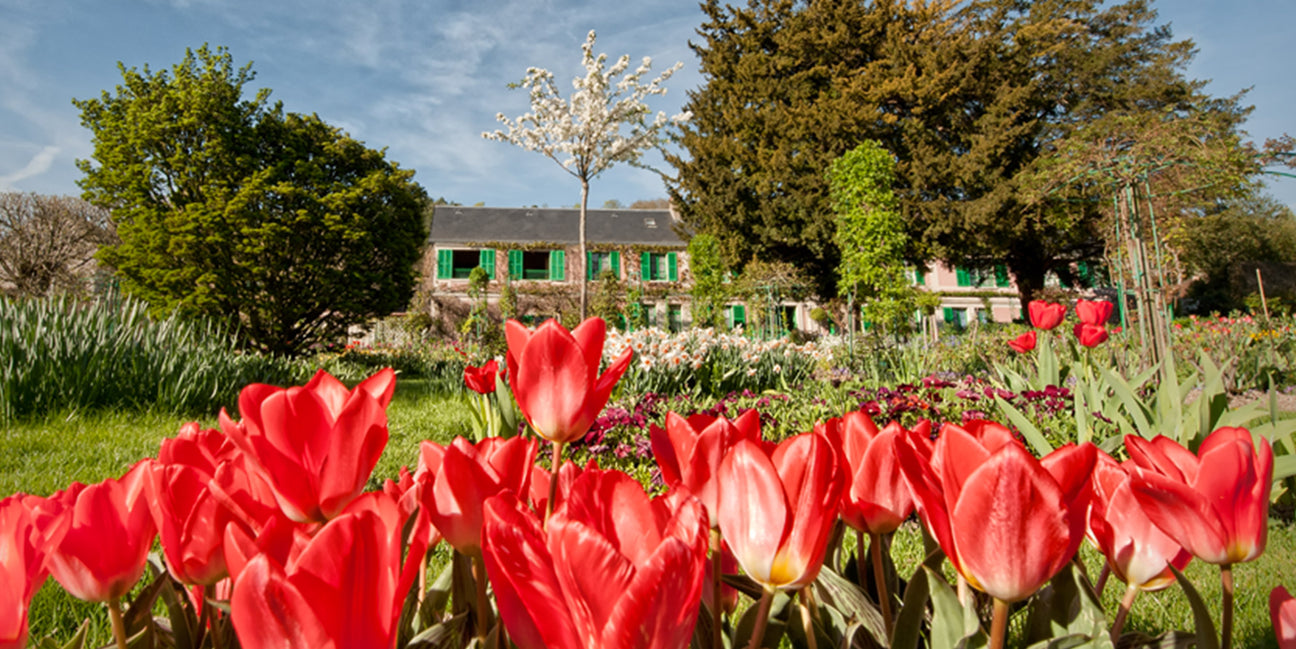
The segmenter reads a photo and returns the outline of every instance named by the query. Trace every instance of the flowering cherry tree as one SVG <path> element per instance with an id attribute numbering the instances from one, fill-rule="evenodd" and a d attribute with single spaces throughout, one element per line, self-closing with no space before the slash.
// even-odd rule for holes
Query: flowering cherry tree
<path id="1" fill-rule="evenodd" d="M 573 91 L 569 99 L 562 96 L 550 71 L 531 66 L 521 82 L 509 86 L 528 89 L 532 111 L 511 120 L 500 112 L 496 118 L 508 129 L 482 133 L 485 138 L 509 143 L 544 154 L 581 182 L 579 241 L 581 271 L 580 309 L 582 321 L 587 316 L 586 253 L 586 213 L 590 180 L 620 161 L 637 166 L 644 151 L 661 145 L 667 124 L 686 121 L 691 115 L 686 112 L 668 118 L 664 112 L 653 114 L 644 101 L 647 97 L 666 93 L 663 83 L 683 66 L 680 61 L 650 81 L 643 80 L 651 70 L 651 57 L 644 57 L 640 65 L 630 72 L 630 55 L 623 55 L 609 69 L 606 54 L 593 54 L 596 33 L 591 29 L 582 47 L 585 76 L 573 79 Z"/>

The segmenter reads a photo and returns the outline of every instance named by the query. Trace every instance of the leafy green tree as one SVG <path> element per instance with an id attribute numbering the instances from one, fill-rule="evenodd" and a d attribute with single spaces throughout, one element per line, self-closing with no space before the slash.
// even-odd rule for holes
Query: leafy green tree
<path id="1" fill-rule="evenodd" d="M 1266 195 L 1257 193 L 1222 202 L 1206 213 L 1182 220 L 1181 229 L 1174 233 L 1174 242 L 1181 251 L 1181 259 L 1195 280 L 1189 288 L 1188 295 L 1198 313 L 1225 312 L 1246 307 L 1247 286 L 1254 290 L 1254 275 L 1243 272 L 1247 265 L 1269 263 L 1296 263 L 1296 217 L 1289 208 Z M 1271 295 L 1277 294 L 1270 285 L 1267 289 Z"/>
<path id="2" fill-rule="evenodd" d="M 692 297 L 692 314 L 694 325 L 701 327 L 721 327 L 724 323 L 723 312 L 729 291 L 725 281 L 728 271 L 720 254 L 720 244 L 715 236 L 707 233 L 696 235 L 690 239 L 687 250 L 693 283 L 690 290 Z"/>
<path id="3" fill-rule="evenodd" d="M 678 135 L 686 154 L 671 158 L 679 176 L 671 190 L 686 223 L 696 232 L 720 233 L 726 259 L 736 266 L 751 258 L 788 261 L 808 270 L 822 296 L 833 295 L 840 251 L 833 240 L 833 213 L 823 172 L 828 163 L 865 139 L 875 139 L 898 157 L 895 188 L 910 241 L 904 256 L 913 263 L 935 257 L 952 265 L 986 269 L 1005 262 L 1027 301 L 1042 286 L 1045 275 L 1076 261 L 1102 257 L 1105 203 L 1065 192 L 1043 193 L 1030 180 L 1066 137 L 1096 118 L 1113 111 L 1241 114 L 1234 101 L 1205 98 L 1198 83 L 1182 76 L 1194 48 L 1189 41 L 1175 41 L 1145 0 L 1107 6 L 1093 0 L 984 0 L 919 3 L 884 0 L 867 3 L 839 3 L 826 0 L 751 2 L 740 8 L 709 0 L 695 48 L 705 81 L 685 106 L 694 116 Z"/>
<path id="4" fill-rule="evenodd" d="M 865 300 L 870 320 L 876 322 L 889 321 L 895 314 L 894 302 L 908 302 L 913 290 L 902 258 L 907 240 L 893 187 L 895 180 L 895 159 L 877 141 L 867 140 L 831 163 L 827 171 L 830 193 L 837 218 L 834 240 L 841 254 L 838 270 L 838 290 L 840 294 Z"/>
<path id="5" fill-rule="evenodd" d="M 254 78 L 250 64 L 236 69 L 227 50 L 203 47 L 186 55 L 170 72 L 120 67 L 124 84 L 96 99 L 75 100 L 84 126 L 93 131 L 94 159 L 77 161 L 84 176 L 79 182 L 88 201 L 112 211 L 121 244 L 101 248 L 100 259 L 117 271 L 126 290 L 148 301 L 155 311 L 211 315 L 231 321 L 255 348 L 276 353 L 298 353 L 314 342 L 343 336 L 349 326 L 405 307 L 415 286 L 415 267 L 426 235 L 423 218 L 426 197 L 409 172 L 313 115 L 284 114 L 280 104 L 268 105 L 268 89 L 244 100 L 242 87 Z"/>

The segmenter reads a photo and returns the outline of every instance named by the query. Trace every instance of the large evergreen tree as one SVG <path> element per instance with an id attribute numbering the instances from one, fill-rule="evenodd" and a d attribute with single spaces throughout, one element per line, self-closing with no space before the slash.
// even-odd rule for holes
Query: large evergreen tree
<path id="1" fill-rule="evenodd" d="M 750 1 L 743 9 L 705 3 L 706 20 L 694 45 L 706 81 L 685 106 L 695 115 L 680 137 L 687 154 L 672 160 L 680 172 L 674 192 L 686 222 L 698 231 L 722 232 L 731 264 L 759 256 L 794 262 L 812 271 L 823 295 L 832 295 L 831 277 L 839 255 L 831 240 L 832 213 L 823 172 L 828 162 L 868 137 L 877 140 L 898 158 L 896 188 L 913 245 L 905 253 L 912 262 L 932 258 L 975 268 L 1006 262 L 1027 301 L 1051 270 L 1064 272 L 1070 262 L 1102 256 L 1102 202 L 1070 191 L 1041 192 L 1034 181 L 1039 167 L 1073 131 L 1109 111 L 1186 113 L 1207 110 L 1242 115 L 1230 101 L 1211 101 L 1182 72 L 1192 53 L 1191 42 L 1173 40 L 1168 28 L 1154 26 L 1155 12 L 1142 0 L 1105 7 L 1091 0 L 912 2 Z"/>
<path id="2" fill-rule="evenodd" d="M 96 99 L 76 100 L 84 125 L 93 131 L 94 159 L 79 161 L 85 199 L 112 212 L 121 244 L 101 249 L 100 258 L 119 273 L 124 289 L 148 301 L 157 310 L 214 316 L 231 322 L 257 349 L 292 354 L 314 342 L 345 334 L 347 326 L 403 308 L 413 291 L 416 263 L 425 237 L 422 210 L 426 196 L 407 171 L 313 115 L 284 114 L 280 105 L 269 105 L 266 89 L 246 101 L 242 87 L 254 78 L 249 65 L 236 70 L 227 50 L 202 47 L 167 72 L 121 68 L 124 84 Z"/>

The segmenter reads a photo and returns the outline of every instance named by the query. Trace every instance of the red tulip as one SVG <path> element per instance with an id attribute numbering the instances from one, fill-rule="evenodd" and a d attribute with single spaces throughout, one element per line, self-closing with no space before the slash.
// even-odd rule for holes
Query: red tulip
<path id="1" fill-rule="evenodd" d="M 1126 436 L 1126 447 L 1138 468 L 1133 475 L 1132 487 L 1134 495 L 1155 524 L 1195 556 L 1208 563 L 1225 565 L 1253 560 L 1263 553 L 1266 543 L 1269 497 L 1273 467 L 1273 454 L 1269 443 L 1262 438 L 1257 445 L 1248 429 L 1224 427 L 1215 431 L 1202 442 L 1196 456 L 1169 438 L 1161 436 L 1148 441 L 1136 436 Z"/>
<path id="2" fill-rule="evenodd" d="M 728 450 L 741 439 L 760 440 L 760 414 L 755 410 L 748 410 L 732 422 L 728 418 L 694 415 L 686 419 L 673 412 L 667 412 L 665 429 L 655 424 L 650 427 L 651 446 L 664 482 L 670 488 L 683 487 L 700 499 L 708 514 L 711 527 L 718 527 L 718 514 L 721 486 L 718 476 L 721 462 Z"/>
<path id="3" fill-rule="evenodd" d="M 600 318 L 589 318 L 570 332 L 555 320 L 547 320 L 533 333 L 513 319 L 506 323 L 508 376 L 520 410 L 540 436 L 553 442 L 566 443 L 582 438 L 607 403 L 613 387 L 629 366 L 633 350 L 627 349 L 602 375 L 598 374 L 606 333 L 606 323 Z"/>
<path id="4" fill-rule="evenodd" d="M 379 491 L 358 499 L 318 531 L 287 564 L 265 552 L 252 558 L 237 577 L 230 603 L 232 620 L 241 645 L 248 649 L 291 647 L 345 648 L 356 647 L 386 649 L 394 646 L 401 608 L 418 571 L 425 548 L 412 546 L 402 564 L 402 530 L 404 522 L 396 502 Z"/>
<path id="5" fill-rule="evenodd" d="M 913 498 L 895 457 L 894 439 L 903 436 L 917 444 L 931 444 L 928 440 L 905 430 L 898 422 L 893 422 L 880 431 L 866 412 L 856 411 L 843 415 L 839 429 L 840 444 L 848 473 L 848 485 L 842 494 L 840 510 L 843 521 L 853 529 L 870 534 L 887 534 L 895 531 L 914 510 Z"/>
<path id="6" fill-rule="evenodd" d="M 1081 300 L 1076 303 L 1076 313 L 1080 323 L 1102 327 L 1107 323 L 1114 309 L 1113 303 L 1103 300 L 1097 301 Z"/>
<path id="7" fill-rule="evenodd" d="M 28 634 L 28 609 L 33 596 L 46 580 L 47 574 L 44 568 L 45 550 L 45 539 L 38 533 L 30 507 L 42 502 L 39 498 L 16 495 L 0 500 L 0 649 L 24 649 Z M 52 544 L 60 542 L 58 536 L 66 528 L 55 528 Z"/>
<path id="8" fill-rule="evenodd" d="M 1296 649 L 1296 599 L 1282 586 L 1278 586 L 1271 591 L 1269 602 L 1271 619 L 1278 643 L 1279 649 Z"/>
<path id="9" fill-rule="evenodd" d="M 138 463 L 120 479 L 109 479 L 90 486 L 75 482 L 65 490 L 54 494 L 35 509 L 37 525 L 48 549 L 46 565 L 50 573 L 69 594 L 88 602 L 106 602 L 119 599 L 129 592 L 142 575 L 156 531 L 147 499 L 146 474 L 152 460 L 145 460 Z M 56 543 L 57 529 L 65 524 L 67 530 Z"/>
<path id="10" fill-rule="evenodd" d="M 1135 588 L 1152 591 L 1164 588 L 1173 582 L 1174 576 L 1168 566 L 1172 565 L 1182 571 L 1193 556 L 1153 524 L 1132 493 L 1127 466 L 1119 464 L 1104 452 L 1099 452 L 1093 475 L 1094 496 L 1088 519 L 1091 535 L 1117 578 Z"/>
<path id="11" fill-rule="evenodd" d="M 370 377 L 351 391 L 321 369 L 306 386 L 284 389 L 262 384 L 249 385 L 240 392 L 239 405 L 242 422 L 234 423 L 222 409 L 219 418 L 222 429 L 252 461 L 252 465 L 273 489 L 280 507 L 292 520 L 321 522 L 335 516 L 361 493 L 388 440 L 386 409 L 395 387 L 395 374 L 389 367 Z"/>
<path id="12" fill-rule="evenodd" d="M 420 461 L 418 473 L 429 472 L 432 476 L 429 487 L 422 493 L 422 504 L 433 525 L 456 550 L 471 556 L 481 555 L 481 544 L 483 505 L 487 499 L 507 490 L 519 496 L 527 494 L 530 488 L 531 470 L 537 454 L 537 441 L 532 438 L 487 438 L 475 445 L 458 436 L 448 448 L 434 449 L 438 445 L 429 441 L 422 442 L 420 451 L 430 459 Z"/>
<path id="13" fill-rule="evenodd" d="M 1073 329 L 1074 334 L 1081 345 L 1092 348 L 1104 342 L 1108 339 L 1108 330 L 1103 326 L 1084 323 L 1077 323 Z"/>
<path id="14" fill-rule="evenodd" d="M 496 390 L 496 379 L 499 367 L 497 360 L 492 359 L 480 367 L 466 366 L 464 372 L 465 385 L 479 394 L 490 394 Z"/>
<path id="15" fill-rule="evenodd" d="M 1051 330 L 1058 326 L 1064 319 L 1067 308 L 1062 304 L 1047 302 L 1040 300 L 1035 300 L 1028 303 L 1028 313 L 1030 321 L 1033 327 L 1044 330 Z"/>
<path id="16" fill-rule="evenodd" d="M 192 422 L 182 426 L 177 436 L 162 442 L 158 457 L 148 474 L 149 502 L 153 518 L 159 532 L 168 570 L 176 580 L 188 585 L 213 585 L 227 575 L 222 547 L 225 526 L 234 520 L 234 515 L 211 490 L 210 486 L 219 464 L 234 459 L 239 452 L 231 440 L 215 429 L 200 430 L 198 424 Z"/>
<path id="17" fill-rule="evenodd" d="M 1032 330 L 1024 333 L 1012 340 L 1008 342 L 1010 348 L 1019 353 L 1025 353 L 1035 349 L 1037 338 L 1036 332 Z"/>
<path id="18" fill-rule="evenodd" d="M 546 510 L 551 484 L 551 472 L 539 465 L 534 465 L 531 470 L 531 484 L 529 492 L 524 500 L 529 503 L 535 512 L 542 512 Z M 561 506 L 566 495 L 577 478 L 586 471 L 598 469 L 596 460 L 591 458 L 584 468 L 573 462 L 563 462 L 559 470 L 558 481 L 554 491 L 556 508 Z"/>
<path id="19" fill-rule="evenodd" d="M 1072 558 L 1084 538 L 1085 516 L 1090 501 L 1088 478 L 1095 461 L 1096 449 L 1092 444 L 1062 447 L 1039 461 L 1015 441 L 1003 442 L 995 427 L 982 426 L 986 439 L 999 446 L 993 450 L 967 431 L 954 426 L 944 426 L 930 462 L 901 437 L 895 445 L 900 464 L 911 487 L 920 516 L 955 568 L 973 586 L 1008 604 L 1029 597 L 1060 570 Z"/>
<path id="20" fill-rule="evenodd" d="M 563 648 L 610 649 L 667 649 L 688 647 L 693 632 L 705 568 L 708 532 L 705 513 L 697 499 L 651 499 L 636 481 L 619 472 L 590 470 L 576 479 L 565 501 L 542 527 L 539 517 L 507 493 L 487 500 L 483 545 L 484 560 L 505 629 L 520 649 Z"/>
<path id="21" fill-rule="evenodd" d="M 797 590 L 811 583 L 818 575 L 846 479 L 845 468 L 838 452 L 822 434 L 806 433 L 785 440 L 769 455 L 757 442 L 742 440 L 733 447 L 721 465 L 720 479 L 726 487 L 720 494 L 720 527 L 723 537 L 730 545 L 738 562 L 749 576 L 766 587 L 784 590 Z"/>

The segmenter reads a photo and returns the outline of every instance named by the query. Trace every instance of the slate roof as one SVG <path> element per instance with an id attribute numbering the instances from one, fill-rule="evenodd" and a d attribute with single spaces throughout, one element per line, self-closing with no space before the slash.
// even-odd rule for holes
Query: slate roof
<path id="1" fill-rule="evenodd" d="M 577 244 L 579 237 L 579 208 L 513 208 L 446 206 L 435 207 L 429 242 L 438 244 L 519 243 L 547 242 Z M 649 246 L 685 246 L 686 242 L 675 233 L 670 210 L 615 209 L 587 209 L 586 243 L 598 243 Z"/>

